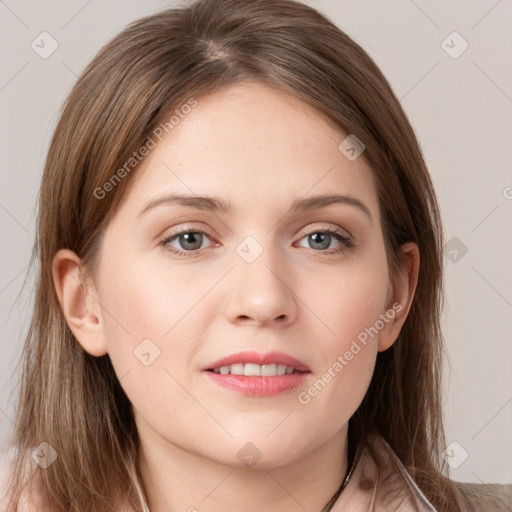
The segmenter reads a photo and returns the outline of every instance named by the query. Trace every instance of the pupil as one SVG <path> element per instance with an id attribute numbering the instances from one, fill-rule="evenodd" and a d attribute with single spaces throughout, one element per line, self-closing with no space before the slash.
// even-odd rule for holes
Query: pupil
<path id="1" fill-rule="evenodd" d="M 312 239 L 313 243 L 318 243 L 322 244 L 320 248 L 326 248 L 329 246 L 330 236 L 329 234 L 323 233 L 315 233 L 309 236 Z M 324 242 L 327 241 L 327 243 Z"/>
<path id="2" fill-rule="evenodd" d="M 198 233 L 187 233 L 182 235 L 181 236 L 182 240 L 184 240 L 184 244 L 181 245 L 185 247 L 183 248 L 192 249 L 196 249 L 200 248 L 201 244 L 201 237 L 202 235 Z M 192 244 L 192 247 L 187 246 L 187 244 Z M 197 236 L 197 239 L 194 244 L 194 241 Z M 197 240 L 199 240 L 199 244 L 198 242 Z"/>

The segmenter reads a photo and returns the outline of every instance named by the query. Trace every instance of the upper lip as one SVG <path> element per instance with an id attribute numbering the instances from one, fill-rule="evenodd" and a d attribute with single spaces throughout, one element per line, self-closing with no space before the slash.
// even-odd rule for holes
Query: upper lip
<path id="1" fill-rule="evenodd" d="M 236 353 L 215 361 L 202 369 L 205 370 L 211 370 L 225 366 L 240 363 L 244 364 L 251 363 L 262 365 L 271 364 L 282 364 L 293 368 L 298 371 L 309 371 L 309 368 L 301 361 L 289 355 L 282 352 L 275 351 L 264 353 L 259 353 L 255 351 L 245 351 Z"/>

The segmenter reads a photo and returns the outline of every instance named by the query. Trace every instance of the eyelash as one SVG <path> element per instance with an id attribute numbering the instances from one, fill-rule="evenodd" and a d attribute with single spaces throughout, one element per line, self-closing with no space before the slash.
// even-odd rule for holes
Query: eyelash
<path id="1" fill-rule="evenodd" d="M 184 234 L 192 233 L 205 235 L 213 240 L 213 237 L 206 231 L 199 229 L 183 229 L 183 230 L 166 237 L 158 243 L 165 251 L 174 255 L 189 257 L 195 257 L 200 249 L 198 249 L 187 251 L 183 251 L 170 247 L 169 243 L 180 236 Z M 353 242 L 348 237 L 342 236 L 336 228 L 328 228 L 321 230 L 314 230 L 303 235 L 301 239 L 310 235 L 319 233 L 332 235 L 342 244 L 337 248 L 326 251 L 316 250 L 312 249 L 313 251 L 329 255 L 342 254 L 354 246 Z"/>

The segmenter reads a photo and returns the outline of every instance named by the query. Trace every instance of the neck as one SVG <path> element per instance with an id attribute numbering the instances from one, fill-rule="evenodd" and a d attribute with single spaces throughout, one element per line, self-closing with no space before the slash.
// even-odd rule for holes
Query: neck
<path id="1" fill-rule="evenodd" d="M 200 512 L 205 509 L 211 512 L 238 512 L 243 504 L 243 509 L 249 512 L 265 510 L 269 512 L 311 511 L 320 512 L 339 488 L 347 470 L 347 427 L 345 426 L 321 446 L 286 464 L 265 469 L 241 468 L 220 463 L 192 453 L 169 443 L 153 432 L 142 429 L 140 437 L 139 468 L 147 504 L 151 512 L 177 511 Z"/>

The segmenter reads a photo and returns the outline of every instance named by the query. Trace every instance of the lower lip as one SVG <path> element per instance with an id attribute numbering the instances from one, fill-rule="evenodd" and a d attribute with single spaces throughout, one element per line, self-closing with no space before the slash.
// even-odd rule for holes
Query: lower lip
<path id="1" fill-rule="evenodd" d="M 209 378 L 213 380 L 219 386 L 234 390 L 246 395 L 255 396 L 272 396 L 298 388 L 303 385 L 310 372 L 302 372 L 269 377 L 236 375 L 228 374 L 221 374 L 210 371 L 205 371 Z"/>

